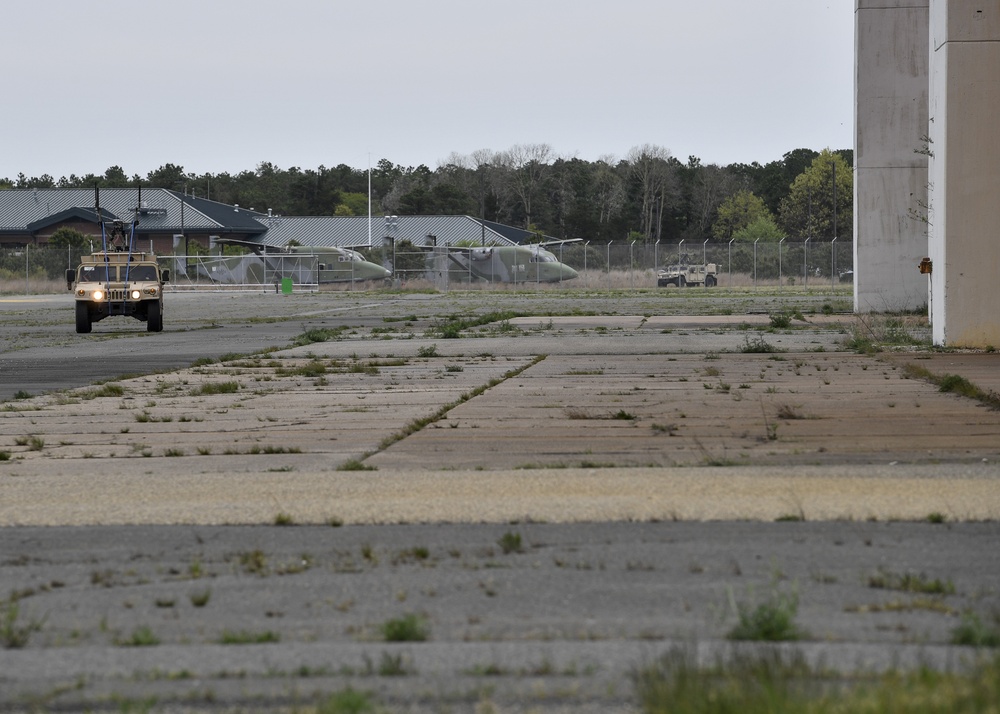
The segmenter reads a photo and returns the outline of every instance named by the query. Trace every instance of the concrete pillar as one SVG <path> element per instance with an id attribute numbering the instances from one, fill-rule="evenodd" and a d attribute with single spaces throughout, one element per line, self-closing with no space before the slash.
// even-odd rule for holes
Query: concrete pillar
<path id="1" fill-rule="evenodd" d="M 927 229 L 926 216 L 928 175 L 926 153 L 922 153 L 928 131 L 928 48 L 929 0 L 855 0 L 855 107 L 854 304 L 856 312 L 880 312 L 921 309 L 928 303 L 926 278 L 917 271 L 919 260 L 927 254 Z"/>
<path id="2" fill-rule="evenodd" d="M 928 254 L 932 261 L 929 291 L 934 343 L 938 345 L 1000 348 L 1000 4 L 995 0 L 930 0 L 930 151 L 930 229 Z"/>

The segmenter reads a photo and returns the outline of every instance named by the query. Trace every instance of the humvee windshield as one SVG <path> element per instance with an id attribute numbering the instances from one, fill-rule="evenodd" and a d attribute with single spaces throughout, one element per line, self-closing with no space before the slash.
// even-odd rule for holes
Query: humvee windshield
<path id="1" fill-rule="evenodd" d="M 156 269 L 153 265 L 138 265 L 130 268 L 127 274 L 130 281 L 153 281 L 157 280 Z"/>
<path id="2" fill-rule="evenodd" d="M 104 265 L 96 265 L 92 266 L 80 266 L 79 282 L 105 282 L 109 281 L 108 272 L 108 266 Z M 112 274 L 116 273 L 113 267 L 112 269 Z"/>

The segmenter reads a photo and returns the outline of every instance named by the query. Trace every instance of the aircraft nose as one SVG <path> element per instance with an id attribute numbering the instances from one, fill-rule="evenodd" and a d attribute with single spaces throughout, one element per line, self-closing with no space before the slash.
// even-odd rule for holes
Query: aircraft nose
<path id="1" fill-rule="evenodd" d="M 566 280 L 573 279 L 578 277 L 577 271 L 567 265 L 563 264 L 561 269 L 561 273 L 560 280 Z"/>

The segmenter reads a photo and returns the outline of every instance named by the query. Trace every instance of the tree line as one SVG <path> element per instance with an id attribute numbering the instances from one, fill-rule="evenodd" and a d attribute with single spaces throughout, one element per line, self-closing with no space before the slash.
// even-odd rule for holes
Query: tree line
<path id="1" fill-rule="evenodd" d="M 468 215 L 528 229 L 540 235 L 600 242 L 623 241 L 773 241 L 853 235 L 853 151 L 796 149 L 769 163 L 704 164 L 694 155 L 682 163 L 663 147 L 649 144 L 635 147 L 623 158 L 603 157 L 595 161 L 557 157 L 548 144 L 523 144 L 503 151 L 481 150 L 468 155 L 453 154 L 434 171 L 424 165 L 405 167 L 383 159 L 369 171 L 346 166 L 283 169 L 264 161 L 253 170 L 197 175 L 169 162 L 144 176 L 128 176 L 120 166 L 109 167 L 102 175 L 26 177 L 22 172 L 14 179 L 0 179 L 0 188 L 66 188 L 152 186 L 279 215 L 368 215 L 369 180 L 373 215 Z"/>

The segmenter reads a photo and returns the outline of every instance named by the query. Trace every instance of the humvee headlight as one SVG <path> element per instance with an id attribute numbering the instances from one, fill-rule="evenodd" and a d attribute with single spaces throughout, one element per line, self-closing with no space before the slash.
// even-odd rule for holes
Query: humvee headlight
<path id="1" fill-rule="evenodd" d="M 145 288 L 145 292 L 149 295 L 156 295 L 157 293 L 157 287 L 153 286 Z"/>
<path id="2" fill-rule="evenodd" d="M 77 291 L 77 295 L 83 297 L 81 296 L 85 296 L 86 292 L 83 288 L 79 288 Z"/>
<path id="3" fill-rule="evenodd" d="M 134 300 L 138 300 L 141 296 L 141 291 L 138 289 L 133 289 L 130 294 L 132 299 Z"/>
<path id="4" fill-rule="evenodd" d="M 100 301 L 104 298 L 104 294 L 102 290 L 95 290 L 92 294 L 93 299 L 96 301 Z"/>

